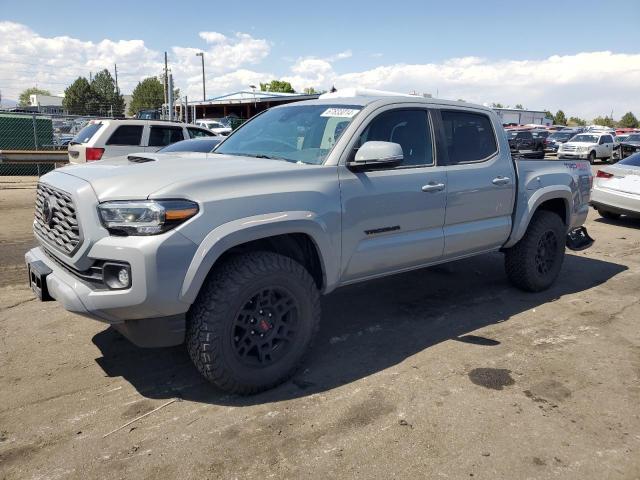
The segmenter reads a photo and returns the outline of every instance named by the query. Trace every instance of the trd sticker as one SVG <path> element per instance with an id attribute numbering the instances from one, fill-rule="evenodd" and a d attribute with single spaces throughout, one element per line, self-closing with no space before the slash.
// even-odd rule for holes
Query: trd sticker
<path id="1" fill-rule="evenodd" d="M 356 109 L 338 108 L 329 108 L 323 112 L 320 116 L 323 117 L 332 117 L 347 118 L 351 118 L 357 114 L 360 111 Z"/>
<path id="2" fill-rule="evenodd" d="M 589 168 L 587 164 L 585 163 L 565 162 L 563 162 L 563 164 L 566 168 L 573 169 L 584 170 L 588 170 Z"/>

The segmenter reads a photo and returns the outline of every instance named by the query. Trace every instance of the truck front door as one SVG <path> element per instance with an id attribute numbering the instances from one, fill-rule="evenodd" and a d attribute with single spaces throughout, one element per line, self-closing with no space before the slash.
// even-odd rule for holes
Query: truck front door
<path id="1" fill-rule="evenodd" d="M 347 149 L 347 156 L 354 155 L 357 148 L 368 141 L 386 141 L 401 144 L 404 159 L 399 165 L 376 170 L 362 171 L 353 171 L 344 165 L 339 166 L 339 173 L 343 212 L 342 225 L 342 278 L 345 283 L 369 277 L 424 265 L 441 258 L 444 244 L 443 233 L 446 193 L 446 174 L 443 167 L 436 164 L 435 156 L 433 124 L 429 110 L 412 106 L 407 108 L 385 107 L 372 114 L 370 121 L 364 122 Z"/>

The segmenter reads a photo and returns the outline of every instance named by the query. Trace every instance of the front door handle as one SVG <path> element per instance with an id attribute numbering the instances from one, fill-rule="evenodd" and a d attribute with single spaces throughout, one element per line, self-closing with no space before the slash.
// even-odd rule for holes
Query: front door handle
<path id="1" fill-rule="evenodd" d="M 509 183 L 510 182 L 510 178 L 509 177 L 499 176 L 492 180 L 492 183 L 495 185 L 504 185 Z"/>
<path id="2" fill-rule="evenodd" d="M 441 183 L 430 182 L 429 184 L 423 186 L 421 189 L 424 192 L 436 192 L 444 190 L 445 186 L 445 184 Z"/>

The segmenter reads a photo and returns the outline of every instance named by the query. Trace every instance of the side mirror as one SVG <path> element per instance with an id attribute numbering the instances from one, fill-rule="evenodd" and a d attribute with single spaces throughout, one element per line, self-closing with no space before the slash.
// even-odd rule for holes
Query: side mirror
<path id="1" fill-rule="evenodd" d="M 397 165 L 404 159 L 403 154 L 402 147 L 396 143 L 381 141 L 367 141 L 357 151 L 354 159 L 347 164 L 348 168 L 358 169 L 378 168 Z"/>

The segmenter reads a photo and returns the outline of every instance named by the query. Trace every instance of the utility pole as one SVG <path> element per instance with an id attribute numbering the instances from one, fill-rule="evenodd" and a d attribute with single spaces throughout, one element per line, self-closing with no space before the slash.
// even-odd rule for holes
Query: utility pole
<path id="1" fill-rule="evenodd" d="M 173 81 L 172 74 L 169 74 L 168 81 L 168 110 L 169 120 L 173 122 L 174 116 L 174 110 L 173 85 Z"/>
<path id="2" fill-rule="evenodd" d="M 206 101 L 205 79 L 205 73 L 204 56 L 204 52 L 203 52 L 196 53 L 196 56 L 200 56 L 201 57 L 202 65 L 202 78 L 203 98 L 203 102 Z"/>
<path id="3" fill-rule="evenodd" d="M 115 81 L 116 93 L 119 94 L 118 80 L 117 65 L 118 64 L 114 64 L 114 71 Z"/>
<path id="4" fill-rule="evenodd" d="M 168 103 L 168 68 L 167 56 L 167 52 L 165 50 L 164 55 L 164 60 L 165 64 L 164 71 L 164 78 L 163 82 L 164 90 L 164 104 Z"/>

